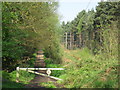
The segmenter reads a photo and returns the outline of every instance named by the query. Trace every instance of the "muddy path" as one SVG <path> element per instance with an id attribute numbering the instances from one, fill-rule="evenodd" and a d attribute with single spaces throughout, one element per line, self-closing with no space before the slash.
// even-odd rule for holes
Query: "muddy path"
<path id="1" fill-rule="evenodd" d="M 39 75 L 36 75 L 34 79 L 30 81 L 30 83 L 26 85 L 25 86 L 25 87 L 32 88 L 46 88 L 42 86 L 41 87 L 40 83 L 47 82 L 51 82 L 49 81 L 56 82 L 56 80 L 51 78 Z"/>
<path id="2" fill-rule="evenodd" d="M 34 79 L 29 82 L 29 84 L 25 85 L 25 87 L 30 88 L 46 88 L 42 86 L 40 86 L 40 83 L 46 82 L 50 82 L 50 81 L 55 83 L 57 80 L 44 76 L 38 75 L 36 75 Z M 39 55 L 37 55 L 35 63 L 34 68 L 45 68 L 46 66 L 46 64 L 43 58 L 43 53 L 40 49 L 40 52 L 39 50 L 37 54 Z M 44 70 L 40 70 L 38 71 L 37 69 L 37 72 L 41 73 L 46 74 L 46 71 Z"/>

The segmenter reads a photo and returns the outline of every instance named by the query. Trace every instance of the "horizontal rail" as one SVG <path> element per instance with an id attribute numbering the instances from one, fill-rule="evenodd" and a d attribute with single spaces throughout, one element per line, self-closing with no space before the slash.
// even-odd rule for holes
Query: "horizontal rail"
<path id="1" fill-rule="evenodd" d="M 64 68 L 19 68 L 19 70 L 49 70 L 47 69 L 52 70 L 64 70 Z"/>
<path id="2" fill-rule="evenodd" d="M 51 76 L 49 76 L 45 74 L 40 73 L 33 71 L 28 70 L 28 72 L 34 73 L 40 75 L 44 76 L 57 80 L 62 80 L 62 79 Z"/>

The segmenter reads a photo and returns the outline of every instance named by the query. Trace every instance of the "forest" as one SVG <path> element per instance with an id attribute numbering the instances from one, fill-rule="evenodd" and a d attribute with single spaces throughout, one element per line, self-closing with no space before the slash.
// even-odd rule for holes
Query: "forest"
<path id="1" fill-rule="evenodd" d="M 47 68 L 65 68 L 65 71 L 52 71 L 51 75 L 62 79 L 62 81 L 57 81 L 53 82 L 49 80 L 46 82 L 41 82 L 37 83 L 37 87 L 34 83 L 32 88 L 73 88 L 73 89 L 77 88 L 119 88 L 120 80 L 119 82 L 120 77 L 119 66 L 120 68 L 119 61 L 119 34 L 120 24 L 119 26 L 120 20 L 120 2 L 99 2 L 95 9 L 89 10 L 88 11 L 84 10 L 80 11 L 73 20 L 66 23 L 64 21 L 60 24 L 60 16 L 57 12 L 59 6 L 59 2 L 55 2 L 49 1 L 51 2 L 2 2 L 2 71 L 0 71 L 2 80 L 2 89 L 9 88 L 28 88 L 26 87 L 28 84 L 32 85 L 31 82 L 36 76 L 33 74 L 26 71 L 20 71 L 21 76 L 20 77 L 20 82 L 16 82 L 16 67 L 27 68 L 34 68 L 38 50 L 43 50 L 44 60 Z"/>

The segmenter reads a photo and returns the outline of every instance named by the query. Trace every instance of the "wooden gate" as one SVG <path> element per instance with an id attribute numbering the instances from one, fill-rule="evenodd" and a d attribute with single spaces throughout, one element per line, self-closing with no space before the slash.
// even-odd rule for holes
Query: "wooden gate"
<path id="1" fill-rule="evenodd" d="M 62 79 L 52 76 L 50 76 L 51 72 L 51 70 L 64 70 L 64 68 L 21 68 L 17 67 L 16 70 L 17 70 L 16 77 L 16 82 L 19 82 L 19 75 L 20 77 L 19 71 L 22 70 L 27 71 L 31 73 L 33 73 L 39 75 L 45 76 L 56 80 L 62 80 Z M 45 70 L 47 74 L 45 74 L 33 71 L 31 70 Z"/>
<path id="2" fill-rule="evenodd" d="M 50 76 L 51 72 L 51 70 L 65 70 L 62 68 L 45 68 L 45 65 L 43 51 L 41 50 L 40 49 L 37 53 L 35 64 L 35 67 L 33 68 L 21 68 L 17 67 L 16 70 L 17 70 L 16 77 L 16 82 L 19 82 L 19 75 L 20 77 L 19 71 L 22 70 L 28 71 L 28 72 L 40 75 L 44 76 L 55 79 L 56 80 L 63 80 L 56 77 Z M 33 70 L 34 70 L 34 71 L 33 72 Z"/>

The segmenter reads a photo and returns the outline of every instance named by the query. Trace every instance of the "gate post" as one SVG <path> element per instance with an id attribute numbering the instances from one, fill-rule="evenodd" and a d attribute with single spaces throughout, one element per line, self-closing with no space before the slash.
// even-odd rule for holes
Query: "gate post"
<path id="1" fill-rule="evenodd" d="M 16 82 L 19 82 L 19 67 L 17 67 L 16 70 Z"/>
<path id="2" fill-rule="evenodd" d="M 64 34 L 66 34 L 65 39 L 65 44 L 66 50 L 68 48 L 67 45 L 68 45 L 67 38 L 67 32 Z"/>

